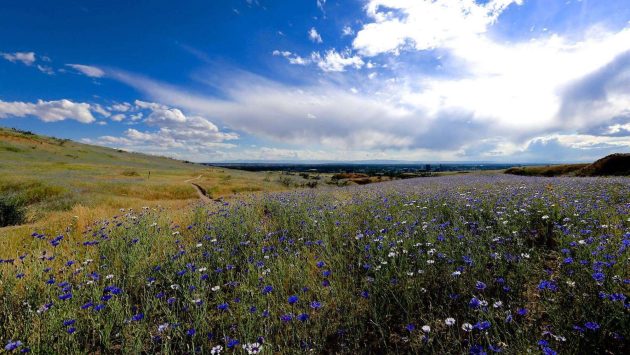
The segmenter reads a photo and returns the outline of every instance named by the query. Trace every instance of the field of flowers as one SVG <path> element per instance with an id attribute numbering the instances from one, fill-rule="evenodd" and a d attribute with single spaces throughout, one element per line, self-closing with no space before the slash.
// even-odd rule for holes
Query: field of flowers
<path id="1" fill-rule="evenodd" d="M 272 193 L 193 207 L 175 219 L 172 211 L 155 209 L 125 210 L 113 219 L 94 222 L 87 230 L 77 230 L 74 223 L 63 230 L 35 230 L 19 239 L 0 238 L 0 340 L 6 352 L 60 353 L 265 353 L 497 353 L 627 353 L 630 349 L 630 259 L 630 180 L 622 178 L 544 178 L 471 174 L 391 182 L 357 187 Z"/>

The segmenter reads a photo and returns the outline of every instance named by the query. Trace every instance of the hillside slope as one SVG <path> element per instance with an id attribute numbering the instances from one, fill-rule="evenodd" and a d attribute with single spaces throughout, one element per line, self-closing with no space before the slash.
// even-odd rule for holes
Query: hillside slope
<path id="1" fill-rule="evenodd" d="M 527 176 L 547 176 L 545 177 L 559 176 L 626 176 L 630 175 L 630 154 L 625 153 L 612 154 L 600 159 L 593 163 L 589 164 L 567 164 L 543 166 L 530 166 L 509 168 L 504 171 L 507 174 Z"/>
<path id="2" fill-rule="evenodd" d="M 102 218 L 121 208 L 168 204 L 178 206 L 192 199 L 198 199 L 197 193 L 190 180 L 212 192 L 214 198 L 242 191 L 275 190 L 282 188 L 280 183 L 269 181 L 263 173 L 242 172 L 204 166 L 168 158 L 135 153 L 34 134 L 30 132 L 0 128 L 0 226 L 29 223 L 64 212 L 77 214 L 77 209 L 89 208 L 91 217 Z"/>
<path id="3" fill-rule="evenodd" d="M 623 154 L 617 153 L 618 154 L 613 154 L 600 159 L 577 172 L 577 176 L 617 176 L 630 175 L 630 154 L 628 153 Z"/>

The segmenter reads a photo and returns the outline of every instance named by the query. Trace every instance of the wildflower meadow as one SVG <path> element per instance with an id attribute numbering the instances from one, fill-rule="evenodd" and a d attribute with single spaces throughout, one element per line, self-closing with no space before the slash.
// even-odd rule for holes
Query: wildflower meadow
<path id="1" fill-rule="evenodd" d="M 94 221 L 83 229 L 75 222 L 60 230 L 37 229 L 18 238 L 0 238 L 0 342 L 7 353 L 190 353 L 285 354 L 306 352 L 323 353 L 466 353 L 621 354 L 630 351 L 629 289 L 630 285 L 630 180 L 626 178 L 545 178 L 484 174 L 463 174 L 388 182 L 362 186 L 246 195 L 175 211 L 164 208 L 123 209 L 114 218 Z"/>

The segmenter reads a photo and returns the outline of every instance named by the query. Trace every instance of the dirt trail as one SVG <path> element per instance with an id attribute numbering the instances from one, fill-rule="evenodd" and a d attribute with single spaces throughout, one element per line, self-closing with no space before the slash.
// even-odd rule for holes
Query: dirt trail
<path id="1" fill-rule="evenodd" d="M 208 195 L 205 189 L 200 186 L 199 185 L 192 182 L 193 181 L 201 179 L 202 175 L 199 175 L 198 177 L 186 180 L 184 182 L 190 183 L 195 189 L 200 199 L 204 202 L 209 203 L 207 202 L 212 202 L 212 200 Z"/>

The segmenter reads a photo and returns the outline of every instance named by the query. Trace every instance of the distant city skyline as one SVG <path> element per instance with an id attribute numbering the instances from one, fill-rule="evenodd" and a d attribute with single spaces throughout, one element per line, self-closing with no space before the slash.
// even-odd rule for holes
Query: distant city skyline
<path id="1" fill-rule="evenodd" d="M 625 0 L 356 0 L 338 1 L 328 0 L 132 1 L 27 0 L 2 4 L 0 23 L 0 125 L 100 145 L 200 162 L 245 161 L 365 161 L 388 160 L 423 162 L 587 162 L 614 152 L 630 152 L 630 4 Z"/>

